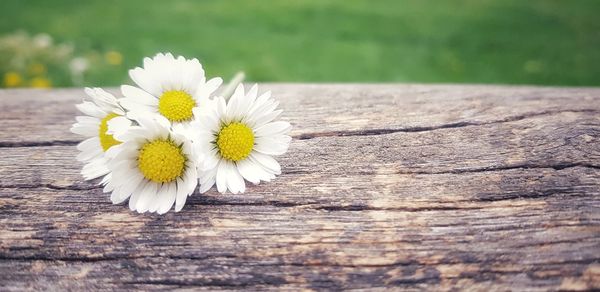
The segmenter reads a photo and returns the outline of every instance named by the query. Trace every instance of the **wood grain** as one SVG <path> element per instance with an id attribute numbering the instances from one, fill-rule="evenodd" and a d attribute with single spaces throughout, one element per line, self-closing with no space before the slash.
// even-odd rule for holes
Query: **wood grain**
<path id="1" fill-rule="evenodd" d="M 368 289 L 518 291 L 577 290 L 600 290 L 600 88 L 569 88 L 447 85 L 265 84 L 281 102 L 285 118 L 294 125 L 291 150 L 280 158 L 284 173 L 274 182 L 249 187 L 246 194 L 193 194 L 183 211 L 162 216 L 131 213 L 125 205 L 114 205 L 95 183 L 82 181 L 79 172 L 81 166 L 74 159 L 79 138 L 68 131 L 76 112 L 74 106 L 82 94 L 82 89 L 32 90 L 0 90 L 0 158 L 0 290 L 162 290 L 166 289 L 317 290 Z"/>

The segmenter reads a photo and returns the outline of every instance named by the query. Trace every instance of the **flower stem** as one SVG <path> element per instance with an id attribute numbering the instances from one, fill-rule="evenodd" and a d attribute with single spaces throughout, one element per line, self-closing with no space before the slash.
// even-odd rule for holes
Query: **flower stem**
<path id="1" fill-rule="evenodd" d="M 231 81 L 230 81 L 222 92 L 221 95 L 226 101 L 230 99 L 230 98 L 233 94 L 237 86 L 245 79 L 245 75 L 244 72 L 240 71 L 235 74 L 235 75 Z"/>

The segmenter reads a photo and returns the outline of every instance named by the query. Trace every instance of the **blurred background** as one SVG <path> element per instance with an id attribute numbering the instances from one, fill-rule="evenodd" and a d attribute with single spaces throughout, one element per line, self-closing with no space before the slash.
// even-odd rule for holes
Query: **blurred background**
<path id="1" fill-rule="evenodd" d="M 233 1 L 69 0 L 2 0 L 0 4 L 0 71 L 3 87 L 30 87 L 113 86 L 128 82 L 127 69 L 141 65 L 143 56 L 151 56 L 158 52 L 171 52 L 201 59 L 208 76 L 223 76 L 226 80 L 239 70 L 245 71 L 249 81 L 322 82 L 364 82 L 485 83 L 558 85 L 600 85 L 600 0 L 416 0 L 412 1 L 390 0 L 353 1 L 349 0 Z"/>

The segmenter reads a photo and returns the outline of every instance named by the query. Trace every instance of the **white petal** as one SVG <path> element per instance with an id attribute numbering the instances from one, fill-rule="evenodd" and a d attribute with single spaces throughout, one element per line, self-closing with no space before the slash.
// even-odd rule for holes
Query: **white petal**
<path id="1" fill-rule="evenodd" d="M 128 206 L 129 204 L 129 208 L 131 211 L 135 211 L 136 209 L 136 205 L 139 199 L 142 195 L 142 193 L 140 192 L 134 192 L 129 199 Z"/>
<path id="2" fill-rule="evenodd" d="M 74 124 L 72 128 L 70 130 L 71 132 L 76 134 L 88 137 L 93 137 L 98 135 L 99 133 L 99 128 L 88 125 Z"/>
<path id="3" fill-rule="evenodd" d="M 256 161 L 254 158 L 251 157 L 246 160 L 249 160 L 251 164 L 252 169 L 255 174 L 255 175 L 259 177 L 261 181 L 266 181 L 268 182 L 275 178 L 275 175 L 269 170 Z"/>
<path id="4" fill-rule="evenodd" d="M 116 98 L 111 94 L 107 92 L 101 88 L 85 88 L 86 93 L 93 101 L 97 106 L 107 113 L 112 112 L 119 107 Z"/>
<path id="5" fill-rule="evenodd" d="M 140 87 L 152 95 L 156 96 L 160 96 L 162 92 L 161 85 L 157 79 L 153 77 L 152 72 L 143 69 L 138 67 L 129 71 L 129 74 L 132 80 Z"/>
<path id="6" fill-rule="evenodd" d="M 215 98 L 215 105 L 217 114 L 217 118 L 218 116 L 222 122 L 229 122 L 224 120 L 226 120 L 225 114 L 226 116 L 227 108 L 227 104 L 224 99 L 225 98 L 220 97 L 216 97 L 218 98 Z"/>
<path id="7" fill-rule="evenodd" d="M 254 84 L 251 88 L 246 95 L 246 98 L 249 100 L 254 101 L 256 99 L 258 90 L 258 85 L 256 84 Z"/>
<path id="8" fill-rule="evenodd" d="M 275 136 L 275 138 L 269 137 L 259 137 L 255 139 L 255 143 L 254 150 L 255 150 L 264 154 L 271 155 L 280 155 L 284 154 L 287 150 L 289 146 L 289 142 L 291 139 L 291 137 L 282 135 L 280 136 Z"/>
<path id="9" fill-rule="evenodd" d="M 112 204 L 119 204 L 123 202 L 128 198 L 126 197 L 121 196 L 121 194 L 118 189 L 116 189 L 112 191 L 110 199 L 111 199 Z"/>
<path id="10" fill-rule="evenodd" d="M 212 115 L 204 114 L 205 115 L 198 116 L 197 119 L 197 125 L 200 129 L 204 129 L 208 133 L 212 132 L 211 131 L 211 130 L 218 129 L 219 125 L 219 121 L 216 117 Z"/>
<path id="11" fill-rule="evenodd" d="M 150 112 L 154 113 L 159 111 L 157 106 L 155 106 L 147 105 L 139 103 L 131 99 L 124 98 L 120 100 L 120 104 L 126 109 L 129 111 Z"/>
<path id="12" fill-rule="evenodd" d="M 121 135 L 125 133 L 131 126 L 132 125 L 132 121 L 123 116 L 119 116 L 111 119 L 107 123 L 108 128 L 106 133 L 112 135 Z"/>
<path id="13" fill-rule="evenodd" d="M 105 178 L 109 176 L 109 175 L 111 176 L 111 180 L 106 181 L 105 186 L 104 184 L 103 192 L 106 193 L 112 192 L 114 189 L 114 185 L 112 181 L 112 173 L 108 173 L 106 177 L 105 175 Z M 104 179 L 103 180 L 104 182 Z"/>
<path id="14" fill-rule="evenodd" d="M 265 124 L 270 122 L 279 116 L 283 111 L 284 110 L 277 110 L 266 114 L 262 114 L 256 113 L 252 116 L 247 117 L 247 123 L 254 128 L 257 128 L 262 126 Z"/>
<path id="15" fill-rule="evenodd" d="M 101 151 L 101 147 L 99 137 L 93 137 L 85 140 L 81 142 L 77 145 L 77 149 L 80 151 L 85 152 L 93 151 L 96 149 L 100 149 Z"/>
<path id="16" fill-rule="evenodd" d="M 187 190 L 189 196 L 190 195 L 194 192 L 194 191 L 198 183 L 198 173 L 196 168 L 192 166 L 187 169 L 185 174 L 184 175 L 183 181 Z"/>
<path id="17" fill-rule="evenodd" d="M 129 202 L 129 207 L 131 211 L 135 211 L 137 202 L 142 195 L 143 195 L 143 191 L 146 187 L 149 182 L 145 180 L 141 182 L 136 189 L 132 194 L 130 197 Z"/>
<path id="18" fill-rule="evenodd" d="M 104 176 L 99 184 L 100 185 L 104 186 L 110 181 L 112 177 L 110 173 L 108 173 L 108 174 Z"/>
<path id="19" fill-rule="evenodd" d="M 219 162 L 220 158 L 217 153 L 217 149 L 213 149 L 208 153 L 204 156 L 204 159 L 200 168 L 202 170 L 206 170 L 215 168 Z"/>
<path id="20" fill-rule="evenodd" d="M 220 161 L 217 167 L 216 179 L 216 183 L 218 192 L 223 193 L 225 193 L 227 189 L 227 177 L 226 166 L 227 168 L 225 161 Z"/>
<path id="21" fill-rule="evenodd" d="M 122 192 L 124 196 L 129 197 L 134 191 L 134 190 L 138 188 L 139 184 L 141 184 L 144 177 L 140 174 L 136 174 L 128 178 L 126 183 L 120 187 L 120 192 Z"/>
<path id="22" fill-rule="evenodd" d="M 201 64 L 197 59 L 186 60 L 182 57 L 180 57 L 182 60 L 180 75 L 180 79 L 179 81 L 182 85 L 182 89 L 192 95 L 196 93 L 198 87 L 203 85 L 205 81 L 205 74 Z"/>
<path id="23" fill-rule="evenodd" d="M 114 138 L 119 141 L 131 144 L 138 140 L 147 140 L 152 139 L 158 135 L 153 132 L 138 126 L 133 126 L 122 132 L 115 132 L 113 135 Z"/>
<path id="24" fill-rule="evenodd" d="M 131 175 L 138 172 L 137 166 L 135 161 L 131 160 L 122 160 L 114 159 L 117 161 L 113 161 L 110 165 L 110 168 L 113 174 L 113 181 L 115 181 L 117 185 L 122 185 L 121 180 L 126 181 L 129 177 Z"/>
<path id="25" fill-rule="evenodd" d="M 228 188 L 233 194 L 242 193 L 245 191 L 245 184 L 243 178 L 238 171 L 237 168 L 233 162 L 226 162 L 227 168 L 227 186 Z"/>
<path id="26" fill-rule="evenodd" d="M 76 116 L 77 123 L 78 122 L 82 124 L 97 125 L 99 126 L 100 124 L 100 119 L 95 117 L 87 116 Z"/>
<path id="27" fill-rule="evenodd" d="M 275 174 L 279 175 L 281 172 L 281 168 L 278 162 L 270 156 L 256 152 L 253 151 L 250 155 L 250 158 L 254 159 L 256 162 L 263 166 L 269 171 Z"/>
<path id="28" fill-rule="evenodd" d="M 263 103 L 259 106 L 257 106 L 257 102 L 250 111 L 248 115 L 251 116 L 258 116 L 270 114 L 272 112 L 276 109 L 279 103 L 273 99 L 269 99 Z"/>
<path id="29" fill-rule="evenodd" d="M 238 99 L 238 107 L 236 111 L 236 116 L 238 120 L 242 120 L 241 119 L 249 114 L 251 107 L 255 100 L 257 95 L 258 88 L 257 84 L 254 84 L 246 95 Z"/>
<path id="30" fill-rule="evenodd" d="M 244 91 L 244 86 L 241 82 L 240 84 L 238 84 L 233 94 L 232 94 L 231 98 L 235 97 L 236 98 L 243 98 L 245 94 L 244 95 L 245 89 Z"/>
<path id="31" fill-rule="evenodd" d="M 164 214 L 168 212 L 169 210 L 173 205 L 176 199 L 177 193 L 176 184 L 175 182 L 171 182 L 166 184 L 168 187 L 167 191 L 162 194 L 163 198 L 159 198 L 160 202 L 156 212 L 159 214 Z"/>
<path id="32" fill-rule="evenodd" d="M 240 83 L 227 103 L 227 110 L 225 116 L 225 120 L 227 124 L 233 120 L 237 120 L 241 119 L 241 114 L 244 109 L 242 108 L 244 104 L 243 101 L 245 97 L 243 84 Z"/>
<path id="33" fill-rule="evenodd" d="M 166 132 L 171 128 L 171 124 L 169 120 L 163 116 L 161 115 L 153 115 L 154 119 L 161 129 Z"/>
<path id="34" fill-rule="evenodd" d="M 154 201 L 156 197 L 158 186 L 156 183 L 152 182 L 147 182 L 146 186 L 145 187 L 142 191 L 140 196 L 136 203 L 135 209 L 140 213 L 146 212 L 150 207 L 150 206 Z"/>
<path id="35" fill-rule="evenodd" d="M 177 178 L 177 186 L 176 201 L 175 212 L 179 212 L 183 207 L 184 206 L 188 196 L 188 191 L 186 186 L 181 178 Z"/>
<path id="36" fill-rule="evenodd" d="M 254 113 L 259 113 L 264 112 L 264 110 L 260 111 L 258 110 L 264 108 L 268 106 L 274 102 L 271 98 L 271 93 L 272 92 L 268 91 L 258 97 L 253 104 L 250 110 L 250 115 L 254 115 Z"/>
<path id="37" fill-rule="evenodd" d="M 113 177 L 113 181 L 115 182 L 115 188 L 112 193 L 111 198 L 114 204 L 118 204 L 124 201 L 131 196 L 132 193 L 138 188 L 140 183 L 143 181 L 140 179 L 141 175 L 135 174 L 130 176 L 126 179 L 121 179 L 119 183 L 116 182 L 116 177 Z"/>
<path id="38" fill-rule="evenodd" d="M 128 85 L 122 85 L 121 90 L 122 94 L 128 99 L 138 104 L 152 106 L 158 106 L 158 98 L 141 89 L 140 88 Z"/>
<path id="39" fill-rule="evenodd" d="M 161 205 L 161 203 L 164 199 L 168 199 L 168 195 L 169 185 L 164 183 L 159 187 L 155 198 L 151 204 L 149 210 L 147 211 L 152 212 L 156 212 Z"/>
<path id="40" fill-rule="evenodd" d="M 84 101 L 83 103 L 79 104 L 76 105 L 77 109 L 78 109 L 83 113 L 89 116 L 95 117 L 100 119 L 104 118 L 107 114 L 106 112 L 101 109 L 96 105 L 92 102 Z"/>
<path id="41" fill-rule="evenodd" d="M 166 127 L 157 121 L 158 116 L 152 115 L 140 115 L 135 117 L 136 120 L 144 131 L 148 131 L 145 134 L 148 140 L 154 139 L 159 137 L 165 139 L 168 134 L 168 124 Z"/>
<path id="42" fill-rule="evenodd" d="M 81 173 L 86 180 L 91 180 L 106 174 L 110 172 L 106 165 L 106 160 L 103 158 L 98 158 L 100 159 L 95 159 L 85 165 L 82 169 Z"/>
<path id="43" fill-rule="evenodd" d="M 214 168 L 210 170 L 202 173 L 199 180 L 200 186 L 199 191 L 200 193 L 204 193 L 210 189 L 215 183 L 216 176 L 217 172 L 217 168 Z"/>
<path id="44" fill-rule="evenodd" d="M 201 101 L 205 100 L 210 97 L 210 95 L 214 93 L 221 85 L 223 81 L 221 77 L 217 77 L 209 80 L 204 84 L 198 87 L 194 95 L 194 96 L 197 101 Z"/>
<path id="45" fill-rule="evenodd" d="M 255 130 L 255 135 L 256 137 L 260 137 L 285 134 L 290 128 L 291 130 L 291 126 L 288 122 L 282 121 L 278 121 L 276 122 L 272 122 L 264 125 L 260 127 Z"/>
<path id="46" fill-rule="evenodd" d="M 236 165 L 239 172 L 244 178 L 245 179 L 255 184 L 259 184 L 261 178 L 258 172 L 256 171 L 255 166 L 250 160 L 246 159 L 237 162 Z"/>
<path id="47" fill-rule="evenodd" d="M 225 115 L 225 119 L 226 123 L 228 123 L 233 120 L 236 120 L 238 116 L 238 108 L 239 100 L 244 97 L 243 92 L 240 96 L 240 94 L 236 94 L 234 93 L 228 101 L 227 104 L 227 109 Z M 238 86 L 239 90 L 240 86 Z M 236 92 L 238 91 L 237 89 Z"/>
<path id="48" fill-rule="evenodd" d="M 111 147 L 106 153 L 106 157 L 110 157 L 112 159 L 117 162 L 124 160 L 132 160 L 137 158 L 138 152 L 138 145 L 134 142 L 129 141 L 116 146 Z M 113 163 L 114 166 L 117 163 Z"/>
<path id="49" fill-rule="evenodd" d="M 97 147 L 92 148 L 86 151 L 83 151 L 79 153 L 76 157 L 77 160 L 83 162 L 102 157 L 104 153 L 102 149 L 98 143 Z M 89 140 L 89 139 L 84 141 L 84 142 Z"/>

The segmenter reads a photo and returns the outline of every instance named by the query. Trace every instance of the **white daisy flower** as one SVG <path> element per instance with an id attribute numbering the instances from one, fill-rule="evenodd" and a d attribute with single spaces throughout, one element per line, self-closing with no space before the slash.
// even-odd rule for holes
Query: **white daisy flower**
<path id="1" fill-rule="evenodd" d="M 246 94 L 241 83 L 236 89 L 228 103 L 221 97 L 216 97 L 207 108 L 194 110 L 196 118 L 191 124 L 191 129 L 193 133 L 194 145 L 202 156 L 202 161 L 198 168 L 199 174 L 200 192 L 204 193 L 216 183 L 218 191 L 222 193 L 228 190 L 234 193 L 240 193 L 245 191 L 245 180 L 257 184 L 261 181 L 269 181 L 281 172 L 280 164 L 271 156 L 285 154 L 292 138 L 287 135 L 292 126 L 284 121 L 272 121 L 281 114 L 282 110 L 275 110 L 279 103 L 271 98 L 270 92 L 266 92 L 257 98 L 258 85 L 254 85 Z"/>
<path id="2" fill-rule="evenodd" d="M 130 77 L 138 86 L 122 85 L 121 90 L 125 97 L 120 101 L 124 108 L 136 115 L 137 111 L 145 114 L 149 113 L 161 115 L 174 124 L 181 123 L 187 125 L 193 118 L 193 109 L 201 106 L 222 83 L 222 78 L 213 78 L 206 82 L 205 73 L 201 64 L 197 59 L 188 60 L 181 56 L 175 57 L 169 53 L 165 54 L 159 53 L 153 59 L 145 58 L 143 68 L 138 67 L 129 71 Z"/>
<path id="3" fill-rule="evenodd" d="M 118 126 L 119 130 L 114 131 L 115 139 L 124 143 L 115 147 L 115 155 L 109 166 L 111 177 L 104 188 L 104 192 L 112 192 L 111 201 L 115 204 L 121 203 L 129 198 L 129 208 L 142 213 L 147 211 L 164 214 L 175 204 L 175 212 L 180 211 L 184 206 L 188 196 L 192 194 L 197 185 L 197 160 L 191 142 L 184 133 L 171 129 L 169 121 L 159 116 L 139 116 L 135 121 L 137 125 L 128 127 Z M 109 127 L 114 127 L 111 123 Z"/>
<path id="4" fill-rule="evenodd" d="M 76 116 L 77 121 L 70 130 L 74 133 L 88 138 L 77 145 L 77 149 L 81 152 L 77 155 L 77 160 L 86 163 L 81 172 L 85 179 L 89 180 L 103 176 L 109 173 L 107 165 L 110 155 L 106 153 L 121 142 L 114 139 L 111 133 L 108 132 L 108 122 L 120 121 L 122 123 L 128 123 L 127 119 L 123 117 L 126 114 L 113 95 L 99 88 L 86 88 L 85 92 L 91 101 L 85 100 L 75 106 L 86 116 Z"/>

